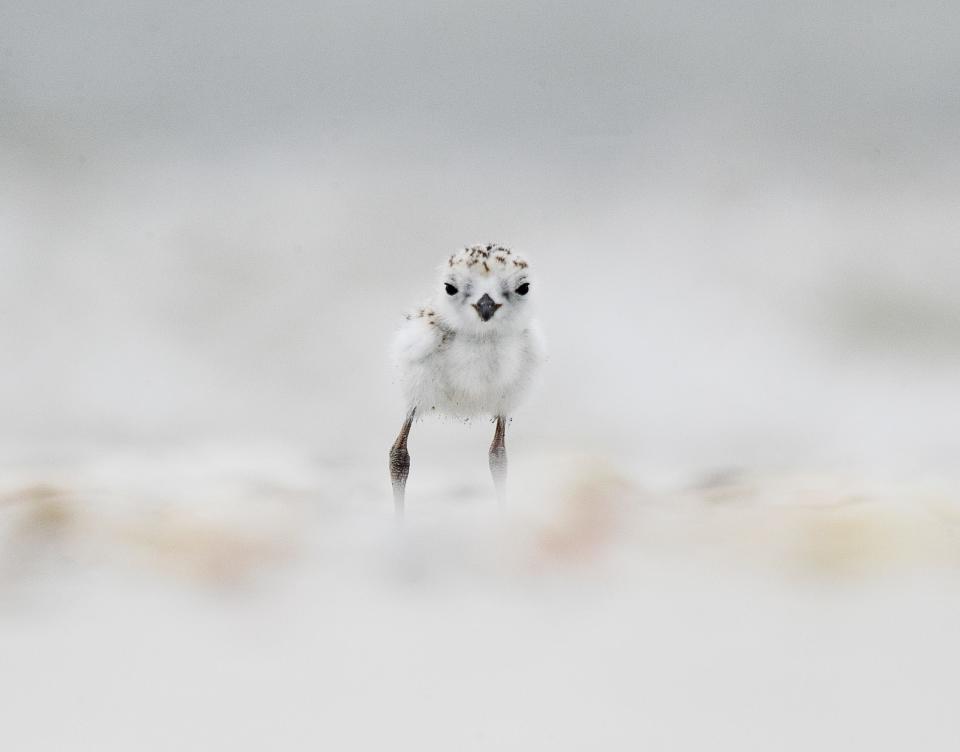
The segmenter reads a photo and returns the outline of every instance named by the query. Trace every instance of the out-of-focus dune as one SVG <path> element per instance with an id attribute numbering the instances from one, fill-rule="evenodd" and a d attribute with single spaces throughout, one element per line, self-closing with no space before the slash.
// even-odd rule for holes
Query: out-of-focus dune
<path id="1" fill-rule="evenodd" d="M 891 751 L 909 744 L 944 750 L 958 730 L 951 703 L 958 654 L 952 643 L 960 622 L 960 511 L 955 483 L 903 483 L 830 474 L 767 474 L 727 471 L 645 485 L 637 466 L 591 455 L 514 452 L 513 497 L 501 511 L 485 483 L 464 478 L 455 461 L 411 481 L 408 515 L 400 526 L 391 517 L 380 466 L 326 461 L 284 445 L 206 445 L 167 451 L 107 450 L 71 464 L 7 466 L 0 501 L 0 649 L 5 735 L 27 749 L 155 749 L 366 748 L 388 744 L 427 749 L 625 748 L 649 743 L 679 749 L 841 748 L 843 739 Z"/>

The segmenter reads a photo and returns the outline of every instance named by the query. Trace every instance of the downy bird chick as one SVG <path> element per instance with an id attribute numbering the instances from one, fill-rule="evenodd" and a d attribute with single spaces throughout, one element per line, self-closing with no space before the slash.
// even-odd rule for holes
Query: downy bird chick
<path id="1" fill-rule="evenodd" d="M 393 341 L 393 353 L 407 405 L 406 419 L 389 454 L 389 467 L 397 512 L 403 511 L 405 487 L 410 465 L 407 441 L 414 418 L 433 412 L 463 418 L 486 415 L 495 420 L 495 432 L 489 452 L 489 465 L 499 500 L 504 501 L 507 464 L 505 437 L 507 422 L 526 391 L 544 355 L 543 340 L 532 310 L 536 294 L 528 261 L 500 244 L 471 246 L 449 257 L 444 264 L 431 301 L 409 315 Z"/>

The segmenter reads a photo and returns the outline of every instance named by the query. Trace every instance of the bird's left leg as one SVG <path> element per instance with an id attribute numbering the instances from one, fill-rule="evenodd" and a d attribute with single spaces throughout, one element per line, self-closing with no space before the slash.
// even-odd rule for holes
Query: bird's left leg
<path id="1" fill-rule="evenodd" d="M 505 442 L 505 436 L 507 419 L 503 416 L 497 416 L 495 432 L 493 440 L 489 450 L 489 465 L 499 502 L 504 504 L 506 497 L 507 457 Z"/>

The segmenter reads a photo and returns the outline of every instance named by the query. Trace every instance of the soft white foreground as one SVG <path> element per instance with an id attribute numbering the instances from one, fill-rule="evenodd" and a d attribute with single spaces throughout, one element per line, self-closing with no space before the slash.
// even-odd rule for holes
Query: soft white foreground
<path id="1" fill-rule="evenodd" d="M 462 482 L 433 468 L 412 477 L 407 519 L 395 524 L 382 466 L 325 462 L 293 448 L 198 445 L 170 450 L 105 450 L 82 457 L 10 462 L 3 468 L 0 508 L 0 747 L 12 750 L 451 750 L 954 749 L 960 726 L 955 704 L 960 666 L 960 500 L 950 480 L 843 477 L 837 474 L 642 472 L 598 457 L 513 455 L 512 500 L 500 513 L 479 473 Z"/>

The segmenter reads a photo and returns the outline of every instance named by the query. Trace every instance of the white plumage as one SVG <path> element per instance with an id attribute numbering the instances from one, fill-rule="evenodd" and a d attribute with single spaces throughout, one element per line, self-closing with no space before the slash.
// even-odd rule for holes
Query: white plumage
<path id="1" fill-rule="evenodd" d="M 427 304 L 409 315 L 393 341 L 393 354 L 408 409 L 408 420 L 391 452 L 391 473 L 399 507 L 403 502 L 403 488 L 410 462 L 406 452 L 406 438 L 412 418 L 433 412 L 458 417 L 489 416 L 497 419 L 497 432 L 491 452 L 491 467 L 500 492 L 503 487 L 493 455 L 501 455 L 505 474 L 505 447 L 503 443 L 506 422 L 532 382 L 536 370 L 545 355 L 542 335 L 533 314 L 536 293 L 527 260 L 500 245 L 471 246 L 452 256 L 445 262 L 434 294 Z"/>

